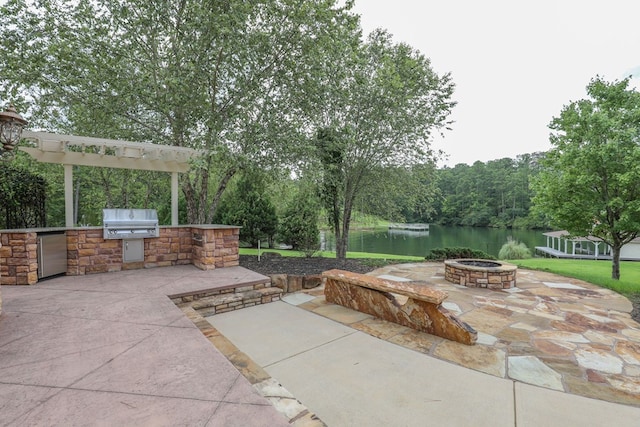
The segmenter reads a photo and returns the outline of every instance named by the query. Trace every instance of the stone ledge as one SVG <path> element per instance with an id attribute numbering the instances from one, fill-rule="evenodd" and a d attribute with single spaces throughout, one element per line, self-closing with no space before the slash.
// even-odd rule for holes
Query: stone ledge
<path id="1" fill-rule="evenodd" d="M 334 269 L 322 273 L 323 278 L 329 278 L 339 280 L 343 280 L 355 285 L 383 292 L 389 292 L 409 297 L 413 299 L 427 302 L 439 305 L 449 296 L 446 292 L 430 288 L 419 282 L 398 282 L 360 274 Z"/>
<path id="2" fill-rule="evenodd" d="M 189 306 L 194 310 L 204 317 L 253 306 L 272 302 L 280 300 L 282 290 L 274 287 L 269 287 L 258 289 L 250 289 L 242 291 L 228 292 L 199 299 L 192 302 L 184 303 L 181 305 Z M 179 303 L 174 300 L 174 303 Z"/>
<path id="3" fill-rule="evenodd" d="M 327 302 L 336 304 L 427 333 L 469 345 L 473 345 L 477 340 L 477 332 L 468 324 L 460 320 L 445 308 L 441 306 L 441 302 L 447 297 L 447 293 L 413 282 L 397 282 L 340 270 L 331 270 L 323 273 L 323 277 L 325 281 L 325 295 Z M 396 297 L 400 295 L 408 298 L 403 304 Z"/>

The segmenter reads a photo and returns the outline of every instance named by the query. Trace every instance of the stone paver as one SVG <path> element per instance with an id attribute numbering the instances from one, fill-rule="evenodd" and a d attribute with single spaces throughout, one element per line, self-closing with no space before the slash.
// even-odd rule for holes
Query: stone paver
<path id="1" fill-rule="evenodd" d="M 612 291 L 581 281 L 543 272 L 519 270 L 517 274 L 517 289 L 505 291 L 462 287 L 444 280 L 444 266 L 439 263 L 412 263 L 383 267 L 368 274 L 379 277 L 407 279 L 426 282 L 430 286 L 448 293 L 446 307 L 478 331 L 478 342 L 472 347 L 414 331 L 409 333 L 401 326 L 380 322 L 374 328 L 361 326 L 363 322 L 351 320 L 354 316 L 340 310 L 340 316 L 331 316 L 336 307 L 325 302 L 320 288 L 308 292 L 318 298 L 299 306 L 394 343 L 479 371 L 525 383 L 612 402 L 640 406 L 640 325 L 631 318 L 632 305 L 626 298 Z"/>

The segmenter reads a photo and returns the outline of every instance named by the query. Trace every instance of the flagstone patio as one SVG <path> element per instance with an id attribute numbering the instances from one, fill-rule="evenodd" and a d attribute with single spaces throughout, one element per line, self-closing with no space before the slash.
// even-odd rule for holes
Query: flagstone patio
<path id="1" fill-rule="evenodd" d="M 416 263 L 386 266 L 368 274 L 398 281 L 424 281 L 434 288 L 445 291 L 450 295 L 442 305 L 478 331 L 478 342 L 473 346 L 468 346 L 377 319 L 340 306 L 326 303 L 321 287 L 307 292 L 312 298 L 298 306 L 386 340 L 453 363 L 493 375 L 547 388 L 618 403 L 640 406 L 640 325 L 630 317 L 632 305 L 626 298 L 612 291 L 581 281 L 543 272 L 519 269 L 517 273 L 517 288 L 496 290 L 459 286 L 446 281 L 444 275 L 444 265 L 440 263 Z"/>

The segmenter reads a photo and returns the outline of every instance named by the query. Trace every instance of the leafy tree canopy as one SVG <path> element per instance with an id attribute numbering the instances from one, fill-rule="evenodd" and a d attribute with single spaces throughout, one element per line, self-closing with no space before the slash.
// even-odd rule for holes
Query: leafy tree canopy
<path id="1" fill-rule="evenodd" d="M 224 198 L 216 215 L 218 222 L 225 224 L 233 224 L 241 226 L 240 233 L 240 239 L 257 248 L 259 240 L 267 238 L 271 242 L 277 230 L 278 222 L 275 208 L 266 191 L 265 176 L 258 172 L 244 172 L 237 181 L 237 186 Z"/>
<path id="2" fill-rule="evenodd" d="M 232 175 L 251 164 L 265 167 L 290 161 L 303 129 L 291 108 L 292 87 L 304 91 L 302 73 L 312 74 L 311 54 L 322 54 L 324 48 L 339 42 L 339 29 L 350 22 L 357 23 L 357 18 L 348 12 L 351 2 L 340 8 L 335 0 L 232 0 L 228 1 L 186 0 L 177 2 L 148 0 L 8 0 L 0 9 L 0 90 L 12 98 L 24 112 L 29 105 L 32 128 L 43 127 L 50 131 L 184 146 L 203 150 L 205 154 L 190 174 L 181 176 L 189 223 L 211 222 L 220 197 Z"/>
<path id="3" fill-rule="evenodd" d="M 620 247 L 637 237 L 640 230 L 640 130 L 640 93 L 629 87 L 629 79 L 609 83 L 596 76 L 587 87 L 588 99 L 579 100 L 564 107 L 559 116 L 552 120 L 550 127 L 553 131 L 551 141 L 553 147 L 544 160 L 544 168 L 535 183 L 536 194 L 534 201 L 536 208 L 550 217 L 554 225 L 567 230 L 574 236 L 596 236 L 611 246 L 613 254 L 612 278 L 618 279 L 620 275 L 619 266 Z"/>
<path id="4" fill-rule="evenodd" d="M 298 192 L 290 201 L 279 222 L 278 236 L 283 243 L 290 244 L 294 250 L 298 250 L 304 252 L 306 256 L 311 256 L 320 249 L 320 240 L 318 224 L 319 214 L 319 204 L 315 195 L 310 189 L 308 185 L 301 184 Z"/>
<path id="5" fill-rule="evenodd" d="M 541 159 L 545 153 L 520 154 L 516 159 L 505 158 L 489 161 L 485 163 L 478 161 L 472 165 L 462 164 L 438 170 L 436 174 L 440 191 L 442 196 L 437 205 L 436 221 L 443 224 L 454 225 L 532 228 L 545 226 L 544 222 L 530 214 L 530 203 L 533 193 L 530 187 L 530 180 L 539 172 Z"/>
<path id="6" fill-rule="evenodd" d="M 308 127 L 318 132 L 308 139 L 314 143 L 324 203 L 329 213 L 331 225 L 336 235 L 337 257 L 342 260 L 346 255 L 350 220 L 357 197 L 368 188 L 378 188 L 382 178 L 380 172 L 386 170 L 393 173 L 393 167 L 432 163 L 437 155 L 430 146 L 432 132 L 444 129 L 449 123 L 448 116 L 455 103 L 451 99 L 454 87 L 449 74 L 439 75 L 432 69 L 429 61 L 424 55 L 404 43 L 396 44 L 387 32 L 376 29 L 363 44 L 343 42 L 328 54 L 331 60 L 316 64 L 326 79 L 308 81 L 306 103 L 300 106 L 308 120 Z M 351 40 L 359 40 L 359 32 L 351 29 Z M 350 40 L 346 35 L 342 40 Z"/>
<path id="7" fill-rule="evenodd" d="M 46 227 L 45 201 L 46 197 L 46 181 L 40 176 L 35 174 L 24 168 L 10 165 L 4 162 L 0 162 L 0 228 L 21 228 Z"/>

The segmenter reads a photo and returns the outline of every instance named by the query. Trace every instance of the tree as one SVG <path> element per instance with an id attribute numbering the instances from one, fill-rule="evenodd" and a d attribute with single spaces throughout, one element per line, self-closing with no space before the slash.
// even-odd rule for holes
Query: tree
<path id="1" fill-rule="evenodd" d="M 435 216 L 436 221 L 444 224 L 526 228 L 532 226 L 543 226 L 530 217 L 530 200 L 534 196 L 528 182 L 539 172 L 538 162 L 543 153 L 522 154 L 515 159 L 505 158 L 486 162 L 476 161 L 473 165 L 459 164 L 452 168 L 445 167 L 436 172 L 442 203 L 436 207 L 438 212 Z"/>
<path id="2" fill-rule="evenodd" d="M 553 131 L 550 140 L 553 146 L 543 161 L 543 170 L 534 184 L 536 194 L 534 200 L 537 209 L 548 215 L 554 225 L 567 230 L 573 236 L 594 236 L 605 242 L 612 249 L 612 279 L 620 279 L 620 250 L 622 246 L 637 237 L 640 230 L 640 121 L 640 93 L 629 88 L 629 79 L 609 83 L 596 76 L 587 87 L 588 99 L 579 100 L 564 107 L 559 116 L 552 120 L 550 127 Z"/>
<path id="3" fill-rule="evenodd" d="M 245 171 L 238 181 L 237 186 L 223 201 L 216 216 L 219 222 L 226 224 L 233 224 L 241 226 L 240 233 L 240 239 L 248 243 L 253 247 L 257 247 L 259 240 L 267 238 L 270 244 L 277 230 L 278 221 L 275 208 L 266 194 L 265 177 L 258 172 Z"/>
<path id="4" fill-rule="evenodd" d="M 319 208 L 316 195 L 305 186 L 302 186 L 297 193 L 290 201 L 284 213 L 279 221 L 279 225 L 278 234 L 283 243 L 291 244 L 294 250 L 303 251 L 308 258 L 320 249 L 318 221 L 319 217 L 318 213 Z"/>
<path id="5" fill-rule="evenodd" d="M 454 86 L 448 73 L 440 76 L 433 71 L 427 58 L 406 44 L 394 44 L 389 34 L 381 30 L 374 31 L 363 45 L 358 43 L 360 35 L 357 28 L 343 27 L 342 43 L 333 45 L 334 51 L 321 55 L 324 61 L 317 64 L 325 80 L 308 78 L 306 104 L 302 108 L 308 120 L 308 127 L 317 131 L 310 139 L 315 143 L 324 200 L 336 238 L 336 254 L 338 259 L 346 259 L 350 220 L 357 197 L 366 188 L 376 188 L 380 181 L 375 172 L 387 167 L 432 163 L 437 154 L 430 148 L 431 133 L 447 126 L 449 113 L 454 104 L 450 99 Z"/>
<path id="6" fill-rule="evenodd" d="M 360 212 L 384 218 L 390 221 L 401 222 L 419 222 L 426 223 L 430 222 L 435 211 L 435 204 L 439 197 L 435 166 L 434 164 L 419 164 L 408 166 L 394 166 L 371 168 L 372 179 L 377 185 L 364 187 L 358 195 L 355 205 Z"/>
<path id="7" fill-rule="evenodd" d="M 15 228 L 46 227 L 45 205 L 46 199 L 46 182 L 42 177 L 20 167 L 10 166 L 4 162 L 0 162 L 0 228 Z"/>
<path id="8" fill-rule="evenodd" d="M 219 201 L 229 182 L 237 172 L 250 167 L 266 168 L 291 161 L 303 129 L 290 109 L 292 89 L 299 85 L 301 73 L 310 69 L 310 52 L 321 53 L 317 46 L 339 42 L 339 30 L 344 20 L 355 19 L 349 12 L 351 1 L 341 8 L 332 0 L 231 0 L 227 1 L 185 0 L 177 2 L 149 0 L 83 0 L 71 2 L 60 0 L 8 0 L 0 9 L 0 91 L 12 97 L 24 113 L 28 105 L 31 125 L 43 127 L 51 131 L 190 147 L 203 151 L 203 156 L 181 180 L 189 223 L 211 222 Z"/>

